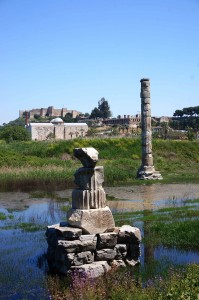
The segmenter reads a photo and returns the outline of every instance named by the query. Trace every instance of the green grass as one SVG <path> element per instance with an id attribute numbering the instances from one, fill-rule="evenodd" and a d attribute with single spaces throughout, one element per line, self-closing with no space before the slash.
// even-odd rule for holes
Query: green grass
<path id="1" fill-rule="evenodd" d="M 0 213 L 0 221 L 4 221 L 8 219 L 11 219 L 9 220 L 14 219 L 14 216 L 12 214 L 6 215 L 5 213 L 1 212 Z"/>
<path id="2" fill-rule="evenodd" d="M 199 210 L 197 206 L 192 205 L 192 206 L 175 207 L 171 208 L 165 208 L 154 211 L 147 210 L 143 211 L 120 213 L 115 213 L 114 218 L 117 226 L 121 226 L 123 224 L 128 224 L 132 226 L 136 226 L 136 222 L 141 221 L 143 222 L 143 229 L 146 233 L 143 238 L 143 242 L 146 246 L 148 245 L 154 247 L 161 245 L 172 248 L 175 247 L 179 249 L 190 250 L 188 249 L 199 251 L 198 237 L 199 235 Z"/>
<path id="3" fill-rule="evenodd" d="M 38 224 L 29 222 L 16 222 L 18 223 L 14 223 L 10 225 L 5 225 L 7 226 L 0 227 L 1 230 L 20 229 L 25 232 L 35 232 L 43 230 L 44 231 L 46 227 L 46 226 L 42 224 Z"/>
<path id="4" fill-rule="evenodd" d="M 150 244 L 157 245 L 161 244 L 167 247 L 175 247 L 179 249 L 185 249 L 199 250 L 198 238 L 199 234 L 199 220 L 192 219 L 190 220 L 167 222 L 159 221 L 161 222 L 156 222 L 146 225 L 148 226 L 147 230 L 150 230 L 150 241 L 147 235 L 144 239 L 144 243 Z"/>
<path id="5" fill-rule="evenodd" d="M 0 220 L 2 221 L 6 220 L 7 217 L 6 216 L 4 213 L 0 212 Z"/>
<path id="6" fill-rule="evenodd" d="M 32 141 L 24 142 L 0 143 L 0 188 L 7 190 L 11 184 L 11 188 L 17 188 L 21 185 L 26 186 L 33 184 L 33 186 L 41 185 L 42 188 L 46 186 L 54 188 L 58 186 L 73 187 L 73 174 L 81 164 L 73 155 L 73 149 L 79 147 L 95 147 L 99 152 L 99 160 L 98 165 L 104 166 L 105 178 L 105 185 L 118 185 L 143 184 L 143 181 L 136 179 L 137 171 L 141 164 L 141 142 L 140 138 L 107 138 L 105 139 L 92 138 L 88 139 L 78 139 L 66 141 L 58 141 L 54 142 L 48 141 L 36 142 Z M 187 141 L 153 140 L 153 152 L 155 168 L 160 171 L 164 178 L 160 183 L 199 182 L 199 141 Z"/>
<path id="7" fill-rule="evenodd" d="M 81 294 L 81 300 L 155 300 L 178 300 L 180 299 L 185 300 L 198 299 L 199 291 L 199 265 L 193 265 L 182 268 L 178 270 L 168 269 L 163 276 L 156 276 L 144 281 L 144 288 L 143 285 L 143 278 L 142 274 L 138 275 L 127 270 L 114 272 L 115 270 L 100 278 L 93 280 L 92 281 L 76 274 L 72 275 L 70 280 L 57 277 L 49 277 L 48 284 L 53 300 L 62 300 L 64 299 L 77 300 Z"/>

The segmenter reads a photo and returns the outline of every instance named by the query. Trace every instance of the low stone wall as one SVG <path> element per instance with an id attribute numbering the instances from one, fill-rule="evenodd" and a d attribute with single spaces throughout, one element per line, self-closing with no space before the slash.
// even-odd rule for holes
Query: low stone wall
<path id="1" fill-rule="evenodd" d="M 95 234 L 83 234 L 82 229 L 71 227 L 66 222 L 62 222 L 59 224 L 48 226 L 46 233 L 48 245 L 47 256 L 48 262 L 51 270 L 61 274 L 66 275 L 74 271 L 83 272 L 90 278 L 94 278 L 102 275 L 113 267 L 128 266 L 134 266 L 139 263 L 141 234 L 139 229 L 128 225 L 123 225 L 121 228 L 117 227 L 111 232 Z"/>

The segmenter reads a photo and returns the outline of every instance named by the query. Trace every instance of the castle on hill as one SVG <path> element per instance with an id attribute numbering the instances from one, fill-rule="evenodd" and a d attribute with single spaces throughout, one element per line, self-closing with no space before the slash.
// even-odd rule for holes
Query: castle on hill
<path id="1" fill-rule="evenodd" d="M 72 118 L 75 118 L 81 114 L 82 113 L 76 110 L 68 110 L 67 108 L 63 108 L 59 109 L 54 108 L 54 106 L 50 106 L 47 108 L 43 108 L 27 110 L 20 110 L 19 113 L 19 117 L 27 116 L 25 115 L 28 114 L 28 118 L 30 119 L 36 117 L 34 116 L 47 117 L 45 116 L 52 117 L 62 117 L 62 118 L 66 116 L 66 114 L 70 113 Z"/>

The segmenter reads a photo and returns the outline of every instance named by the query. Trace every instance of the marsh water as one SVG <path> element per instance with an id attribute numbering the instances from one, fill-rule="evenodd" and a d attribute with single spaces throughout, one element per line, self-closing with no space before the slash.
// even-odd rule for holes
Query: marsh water
<path id="1" fill-rule="evenodd" d="M 70 205 L 71 189 L 66 190 L 56 191 L 50 194 L 39 191 L 23 192 L 0 192 L 0 199 L 0 236 L 0 299 L 49 299 L 48 290 L 46 283 L 46 279 L 48 268 L 45 258 L 45 254 L 47 249 L 47 244 L 45 238 L 45 226 L 53 224 L 66 220 L 66 209 Z M 199 184 L 171 184 L 167 185 L 159 184 L 148 185 L 125 187 L 106 187 L 105 190 L 107 194 L 108 204 L 113 212 L 129 211 L 154 210 L 165 207 L 173 207 L 187 205 L 186 200 L 199 198 Z M 177 249 L 167 249 L 160 245 L 153 249 L 147 249 L 142 245 L 141 265 L 151 260 L 170 261 L 171 264 L 183 264 L 199 262 L 199 252 L 189 251 L 181 251 Z M 144 222 L 135 222 L 134 225 L 140 228 L 144 236 Z"/>

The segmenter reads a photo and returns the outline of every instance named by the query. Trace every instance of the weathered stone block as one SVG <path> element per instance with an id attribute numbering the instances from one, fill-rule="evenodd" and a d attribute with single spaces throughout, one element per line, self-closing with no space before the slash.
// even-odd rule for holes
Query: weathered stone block
<path id="1" fill-rule="evenodd" d="M 96 164 L 98 160 L 98 151 L 95 149 L 91 147 L 87 147 L 89 148 L 75 148 L 74 151 L 74 156 L 78 158 L 82 163 L 84 167 L 95 167 Z"/>
<path id="2" fill-rule="evenodd" d="M 67 254 L 68 259 L 70 262 L 72 267 L 73 266 L 79 266 L 85 264 L 89 264 L 93 262 L 94 262 L 94 253 L 93 253 L 90 251 L 84 251 L 86 252 L 76 253 L 78 254 L 73 254 L 71 253 Z"/>
<path id="3" fill-rule="evenodd" d="M 145 158 L 144 156 L 142 160 L 142 165 L 146 167 L 148 166 L 148 167 L 153 173 L 155 170 L 153 166 L 153 159 L 152 154 L 150 157 L 150 153 L 147 153 Z"/>
<path id="4" fill-rule="evenodd" d="M 128 250 L 128 255 L 134 259 L 136 259 L 141 255 L 141 251 L 140 246 L 139 244 L 131 243 L 130 245 L 129 243 Z"/>
<path id="5" fill-rule="evenodd" d="M 141 240 L 141 234 L 140 230 L 136 227 L 133 227 L 129 225 L 123 225 L 120 229 L 118 233 L 118 243 L 122 243 L 120 244 L 127 243 L 135 243 L 139 244 Z"/>
<path id="6" fill-rule="evenodd" d="M 116 252 L 117 253 L 115 258 L 118 260 L 124 259 L 126 257 L 127 253 L 127 245 L 125 244 L 118 244 L 115 246 Z"/>
<path id="7" fill-rule="evenodd" d="M 94 190 L 102 188 L 102 184 L 104 181 L 104 170 L 102 166 L 98 166 L 94 168 L 90 167 L 84 167 L 80 168 L 76 171 L 74 175 L 75 179 L 74 181 L 75 183 L 80 189 L 85 190 Z"/>
<path id="8" fill-rule="evenodd" d="M 95 254 L 95 260 L 98 261 L 107 261 L 112 260 L 116 257 L 117 251 L 116 253 L 116 249 L 103 249 L 101 250 L 97 250 Z"/>
<path id="9" fill-rule="evenodd" d="M 106 208 L 88 210 L 72 209 L 68 212 L 67 217 L 68 222 L 71 226 L 81 228 L 84 234 L 85 233 L 93 234 L 98 233 L 103 233 L 109 231 L 113 231 L 115 224 L 112 214 L 109 208 L 110 207 L 104 207 Z"/>
<path id="10" fill-rule="evenodd" d="M 55 229 L 57 236 L 61 236 L 65 238 L 71 239 L 75 239 L 79 238 L 82 234 L 82 230 L 78 228 L 68 227 L 56 227 Z"/>
<path id="11" fill-rule="evenodd" d="M 98 234 L 97 237 L 97 249 L 100 249 L 98 250 L 105 248 L 114 248 L 117 243 L 117 234 L 113 232 L 109 232 L 111 233 L 106 233 Z"/>
<path id="12" fill-rule="evenodd" d="M 81 273 L 86 274 L 87 277 L 90 278 L 96 278 L 103 275 L 107 272 L 110 271 L 111 268 L 106 261 L 97 261 L 99 262 L 94 262 L 90 264 L 86 264 L 81 266 L 77 266 L 71 267 L 70 273 L 76 271 L 78 271 L 81 275 Z"/>
<path id="13" fill-rule="evenodd" d="M 148 104 L 150 104 L 150 98 L 141 98 L 141 102 L 142 100 L 143 105 Z"/>
<path id="14" fill-rule="evenodd" d="M 71 240 L 73 241 L 65 240 L 58 240 L 57 245 L 57 247 L 61 247 L 64 248 L 65 252 L 68 253 L 76 253 L 84 251 L 94 251 L 96 248 L 97 241 L 97 237 L 94 235 L 90 235 L 85 238 L 85 236 L 81 236 L 79 240 Z"/>
<path id="15" fill-rule="evenodd" d="M 143 90 L 142 90 L 140 94 L 140 97 L 143 98 L 150 98 L 150 91 L 147 89 Z"/>
<path id="16" fill-rule="evenodd" d="M 115 268 L 126 267 L 126 266 L 125 262 L 121 259 L 116 259 L 118 260 L 113 260 L 110 264 L 112 268 Z"/>
<path id="17" fill-rule="evenodd" d="M 72 208 L 75 209 L 95 209 L 102 208 L 106 207 L 106 195 L 103 188 L 99 188 L 101 189 L 93 190 L 83 190 L 79 189 L 73 190 L 72 195 Z"/>

